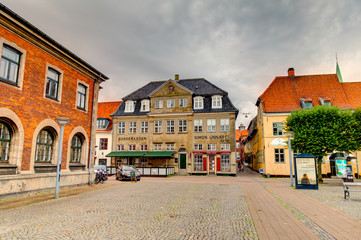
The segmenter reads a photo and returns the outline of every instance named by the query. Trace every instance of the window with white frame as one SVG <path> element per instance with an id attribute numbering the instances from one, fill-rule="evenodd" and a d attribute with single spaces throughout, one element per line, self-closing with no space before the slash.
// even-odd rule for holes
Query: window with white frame
<path id="1" fill-rule="evenodd" d="M 162 151 L 162 144 L 158 143 L 154 143 L 156 144 L 153 144 L 153 151 Z"/>
<path id="2" fill-rule="evenodd" d="M 143 151 L 147 151 L 148 150 L 148 146 L 146 144 L 142 144 L 141 146 L 140 144 L 140 150 Z"/>
<path id="3" fill-rule="evenodd" d="M 161 99 L 157 99 L 159 100 L 155 100 L 155 107 L 154 105 L 155 109 L 162 109 L 163 107 L 163 100 Z"/>
<path id="4" fill-rule="evenodd" d="M 136 151 L 136 144 L 130 144 L 128 150 L 131 151 Z"/>
<path id="5" fill-rule="evenodd" d="M 226 144 L 221 144 L 221 151 L 225 151 L 230 150 L 230 144 L 228 143 Z"/>
<path id="6" fill-rule="evenodd" d="M 215 151 L 216 149 L 216 144 L 208 144 L 208 148 L 207 146 L 208 151 Z"/>
<path id="7" fill-rule="evenodd" d="M 203 97 L 197 96 L 199 97 L 194 97 L 194 109 L 203 109 Z"/>
<path id="8" fill-rule="evenodd" d="M 230 130 L 229 118 L 222 118 L 224 119 L 220 119 L 220 128 L 221 132 L 229 132 Z"/>
<path id="9" fill-rule="evenodd" d="M 124 144 L 121 144 L 117 145 L 117 151 L 125 151 L 125 145 Z"/>
<path id="10" fill-rule="evenodd" d="M 202 132 L 202 129 L 203 123 L 202 119 L 195 119 L 194 122 L 194 132 Z"/>
<path id="11" fill-rule="evenodd" d="M 123 122 L 118 122 L 118 134 L 125 134 L 125 122 L 121 121 Z"/>
<path id="12" fill-rule="evenodd" d="M 283 123 L 281 122 L 273 122 L 273 135 L 275 136 L 279 136 L 283 135 Z"/>
<path id="13" fill-rule="evenodd" d="M 47 71 L 46 89 L 45 96 L 48 98 L 55 99 L 53 100 L 58 100 L 59 86 L 60 77 L 60 73 L 57 71 L 49 67 Z"/>
<path id="14" fill-rule="evenodd" d="M 148 121 L 142 121 L 141 124 L 141 133 L 148 133 L 148 125 L 149 125 Z"/>
<path id="15" fill-rule="evenodd" d="M 187 132 L 187 120 L 179 120 L 179 131 L 180 133 L 184 133 Z"/>
<path id="16" fill-rule="evenodd" d="M 179 101 L 179 107 L 187 107 L 187 98 L 180 98 Z"/>
<path id="17" fill-rule="evenodd" d="M 129 133 L 132 134 L 136 133 L 136 121 L 130 121 L 129 124 Z"/>
<path id="18" fill-rule="evenodd" d="M 167 99 L 167 108 L 174 108 L 175 106 L 175 99 Z"/>
<path id="19" fill-rule="evenodd" d="M 216 119 L 207 119 L 207 132 L 216 132 Z"/>
<path id="20" fill-rule="evenodd" d="M 194 144 L 194 150 L 203 150 L 203 145 L 201 144 Z"/>
<path id="21" fill-rule="evenodd" d="M 229 172 L 231 169 L 230 159 L 230 155 L 228 154 L 222 154 L 221 157 L 221 166 L 220 168 L 222 172 Z"/>
<path id="22" fill-rule="evenodd" d="M 134 101 L 129 100 L 125 102 L 125 108 L 124 112 L 134 112 L 135 105 L 135 101 Z"/>
<path id="23" fill-rule="evenodd" d="M 167 143 L 166 146 L 166 151 L 174 151 L 175 149 L 175 144 L 173 143 Z"/>
<path id="24" fill-rule="evenodd" d="M 154 133 L 162 133 L 162 128 L 163 130 L 162 125 L 162 120 L 155 120 L 154 123 Z"/>
<path id="25" fill-rule="evenodd" d="M 141 103 L 141 107 L 140 111 L 142 112 L 149 111 L 149 104 L 150 106 L 149 101 L 148 99 L 144 99 L 146 100 L 142 100 Z"/>
<path id="26" fill-rule="evenodd" d="M 278 163 L 285 163 L 285 156 L 284 149 L 274 149 L 275 157 L 275 162 Z"/>
<path id="27" fill-rule="evenodd" d="M 218 95 L 214 95 L 216 96 L 212 96 L 212 108 L 222 108 L 222 96 Z"/>
<path id="28" fill-rule="evenodd" d="M 194 154 L 194 171 L 203 171 L 203 158 L 201 154 Z"/>
<path id="29" fill-rule="evenodd" d="M 175 129 L 175 121 L 173 120 L 167 120 L 166 123 L 166 132 L 169 133 L 174 133 Z"/>

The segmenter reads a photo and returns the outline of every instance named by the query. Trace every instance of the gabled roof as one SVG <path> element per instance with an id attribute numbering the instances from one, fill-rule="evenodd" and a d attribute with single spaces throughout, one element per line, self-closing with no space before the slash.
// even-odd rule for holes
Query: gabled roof
<path id="1" fill-rule="evenodd" d="M 161 85 L 157 88 L 152 91 L 148 96 L 150 97 L 154 97 L 155 93 L 157 93 L 161 88 L 169 83 L 173 84 L 177 86 L 187 92 L 189 93 L 187 94 L 193 94 L 193 92 L 187 88 L 182 85 L 178 83 L 179 82 L 171 79 L 167 80 L 169 81 L 166 81 Z"/>
<path id="2" fill-rule="evenodd" d="M 114 113 L 120 105 L 123 102 L 121 101 L 116 101 L 114 102 L 99 102 L 98 105 L 98 109 L 97 118 L 106 118 L 110 120 L 109 125 L 108 123 L 107 129 L 101 130 L 96 130 L 99 131 L 111 131 L 112 127 L 112 119 L 110 115 Z"/>
<path id="3" fill-rule="evenodd" d="M 301 98 L 311 98 L 314 106 L 320 105 L 319 97 L 331 99 L 331 106 L 337 106 L 343 109 L 351 109 L 361 105 L 361 95 L 359 94 L 361 89 L 361 82 L 347 83 L 341 83 L 336 74 L 325 74 L 323 75 L 306 75 L 290 77 L 286 76 L 276 77 L 273 81 L 260 97 L 257 103 L 257 107 L 261 99 L 263 106 L 263 112 L 290 112 L 301 108 Z"/>

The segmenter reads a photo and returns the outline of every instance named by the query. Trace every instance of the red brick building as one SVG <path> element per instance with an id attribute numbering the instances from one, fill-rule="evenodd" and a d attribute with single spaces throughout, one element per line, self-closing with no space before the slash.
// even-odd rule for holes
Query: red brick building
<path id="1" fill-rule="evenodd" d="M 96 118 L 99 84 L 108 79 L 107 77 L 25 20 L 0 3 L 0 53 L 1 57 L 0 68 L 0 181 L 0 194 L 28 191 L 54 187 L 60 134 L 60 127 L 56 121 L 56 117 L 63 117 L 70 118 L 70 122 L 64 127 L 60 186 L 86 183 L 89 178 L 89 158 L 92 159 L 95 137 Z"/>

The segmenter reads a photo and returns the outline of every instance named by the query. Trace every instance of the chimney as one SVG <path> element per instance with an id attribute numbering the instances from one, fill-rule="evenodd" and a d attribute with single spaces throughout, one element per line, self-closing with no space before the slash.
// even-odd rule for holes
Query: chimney
<path id="1" fill-rule="evenodd" d="M 175 74 L 175 81 L 178 81 L 179 79 L 179 74 Z"/>
<path id="2" fill-rule="evenodd" d="M 295 76 L 295 72 L 294 68 L 289 68 L 288 71 L 288 77 L 290 78 L 294 78 Z"/>

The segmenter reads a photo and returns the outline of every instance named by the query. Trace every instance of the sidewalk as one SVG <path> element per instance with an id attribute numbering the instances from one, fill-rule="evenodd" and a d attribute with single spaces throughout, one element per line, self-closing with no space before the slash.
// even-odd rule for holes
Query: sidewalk
<path id="1" fill-rule="evenodd" d="M 361 239 L 361 220 L 346 214 L 319 201 L 302 193 L 302 192 L 291 187 L 281 180 L 277 179 L 269 179 L 263 178 L 257 173 L 247 168 L 245 173 L 240 173 L 239 178 L 243 180 L 242 182 L 248 206 L 250 210 L 258 235 L 260 239 Z M 340 189 L 340 195 L 343 196 L 342 187 Z M 313 192 L 318 190 L 309 190 Z"/>

